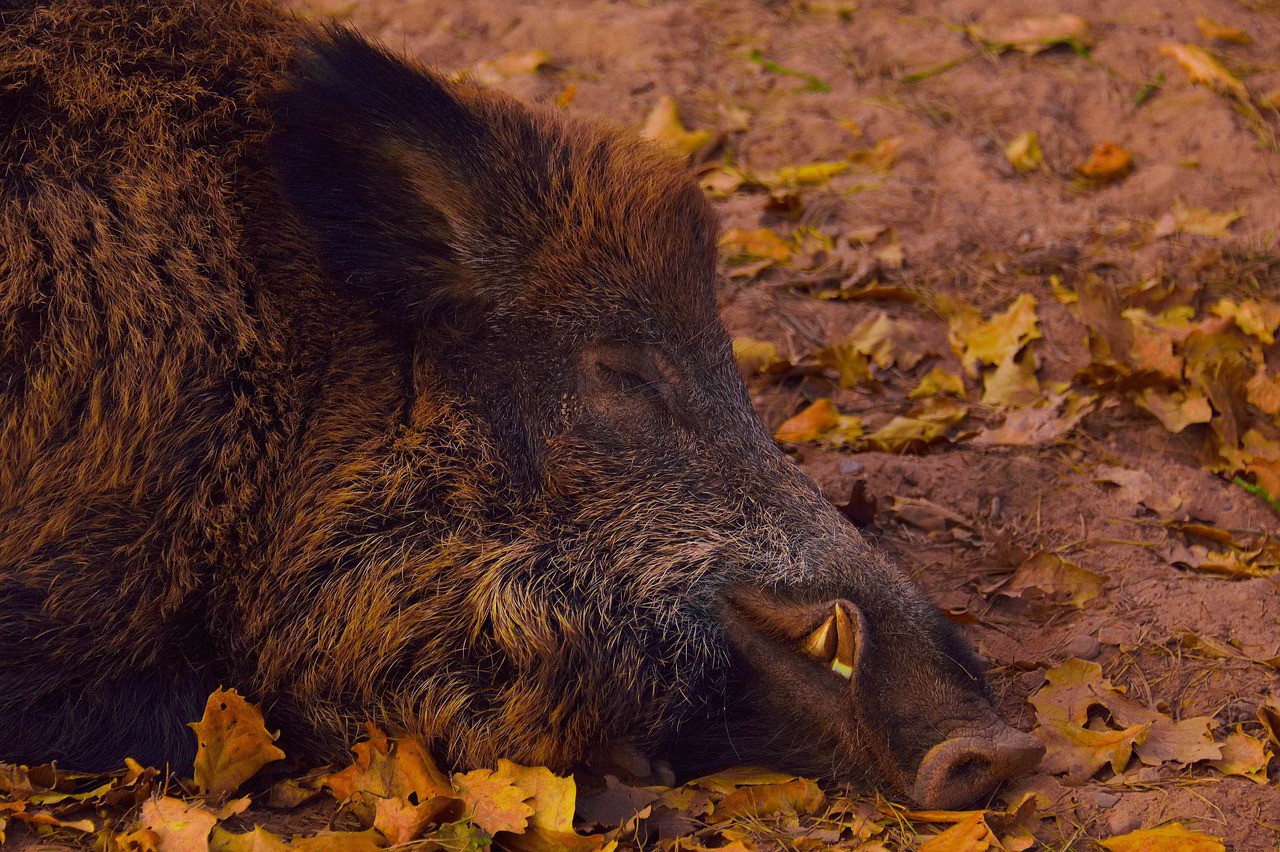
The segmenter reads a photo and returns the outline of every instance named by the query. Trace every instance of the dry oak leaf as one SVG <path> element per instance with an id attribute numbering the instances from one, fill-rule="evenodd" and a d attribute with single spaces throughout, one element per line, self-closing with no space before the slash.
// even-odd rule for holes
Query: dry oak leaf
<path id="1" fill-rule="evenodd" d="M 1076 171 L 1087 180 L 1099 184 L 1113 183 L 1127 176 L 1133 169 L 1133 157 L 1130 152 L 1111 142 L 1105 142 L 1095 146 L 1088 159 L 1076 167 Z"/>
<path id="2" fill-rule="evenodd" d="M 1028 294 L 1021 294 L 1005 310 L 984 320 L 979 312 L 966 306 L 958 306 L 949 320 L 949 339 L 967 374 L 976 378 L 978 364 L 998 365 L 1014 355 L 1029 342 L 1042 336 L 1037 326 L 1036 299 Z"/>
<path id="3" fill-rule="evenodd" d="M 266 730 L 263 715 L 258 706 L 250 704 L 234 690 L 219 689 L 210 695 L 201 722 L 189 724 L 198 737 L 198 748 L 194 766 L 194 783 L 202 794 L 215 796 L 233 792 L 265 765 L 285 757 L 285 753 L 274 744 L 275 737 Z"/>
<path id="4" fill-rule="evenodd" d="M 217 821 L 215 814 L 172 797 L 163 797 L 149 800 L 143 804 L 137 827 L 133 833 L 118 837 L 116 842 L 127 849 L 154 849 L 161 852 L 201 852 L 209 848 L 208 837 Z"/>
<path id="5" fill-rule="evenodd" d="M 1221 745 L 1222 755 L 1220 759 L 1210 761 L 1209 764 L 1224 774 L 1244 777 L 1259 784 L 1267 784 L 1267 767 L 1273 755 L 1267 742 L 1249 735 L 1237 727 L 1236 731 L 1230 733 Z"/>
<path id="6" fill-rule="evenodd" d="M 794 250 L 793 244 L 767 228 L 748 230 L 734 228 L 726 231 L 718 243 L 730 256 L 739 257 L 757 258 L 779 262 L 784 262 L 790 258 Z"/>
<path id="7" fill-rule="evenodd" d="M 1056 14 L 1028 16 L 1002 24 L 970 27 L 969 32 L 981 42 L 1000 49 L 1011 48 L 1033 55 L 1060 44 L 1083 44 L 1088 38 L 1088 22 L 1077 14 Z"/>
<path id="8" fill-rule="evenodd" d="M 641 135 L 686 157 L 690 157 L 711 142 L 711 134 L 705 130 L 693 131 L 687 130 L 681 123 L 675 101 L 669 96 L 663 96 L 649 114 L 641 131 Z"/>
<path id="9" fill-rule="evenodd" d="M 1098 841 L 1101 846 L 1111 852 L 1225 852 L 1225 848 L 1220 839 L 1186 829 L 1182 824 L 1175 822 L 1158 828 L 1137 830 L 1124 835 L 1116 836 Z"/>
<path id="10" fill-rule="evenodd" d="M 980 433 L 970 442 L 976 446 L 1043 446 L 1056 442 L 1070 433 L 1093 408 L 1097 400 L 1097 396 L 1072 393 L 1049 396 L 1043 407 L 1016 409 L 1009 411 L 1000 427 Z"/>
<path id="11" fill-rule="evenodd" d="M 1195 45 L 1167 43 L 1158 47 L 1159 53 L 1174 58 L 1187 74 L 1190 80 L 1233 96 L 1243 102 L 1249 102 L 1248 91 L 1244 84 L 1224 67 L 1205 50 Z"/>

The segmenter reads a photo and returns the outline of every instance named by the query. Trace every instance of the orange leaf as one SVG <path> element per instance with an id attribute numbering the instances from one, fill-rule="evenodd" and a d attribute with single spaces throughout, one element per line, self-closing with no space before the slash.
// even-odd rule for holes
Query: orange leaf
<path id="1" fill-rule="evenodd" d="M 285 757 L 284 752 L 273 744 L 275 737 L 266 730 L 262 713 L 256 705 L 250 704 L 234 690 L 219 689 L 210 696 L 201 722 L 189 724 L 198 737 L 198 749 L 194 769 L 194 782 L 203 794 L 218 795 L 233 792 L 265 765 Z"/>

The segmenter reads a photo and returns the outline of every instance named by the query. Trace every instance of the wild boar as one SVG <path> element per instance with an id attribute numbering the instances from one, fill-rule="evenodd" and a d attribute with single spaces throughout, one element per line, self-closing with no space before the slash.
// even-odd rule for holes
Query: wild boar
<path id="1" fill-rule="evenodd" d="M 715 306 L 717 220 L 681 164 L 621 129 L 442 78 L 343 29 L 316 31 L 254 0 L 26 0 L 0 10 L 0 626 L 0 759 L 103 768 L 129 755 L 150 762 L 190 762 L 189 722 L 219 682 L 262 700 L 294 752 L 338 755 L 367 721 L 422 735 L 450 766 L 490 765 L 499 757 L 565 769 L 613 743 L 671 756 L 683 770 L 746 762 L 890 785 L 929 807 L 963 806 L 1037 762 L 1042 745 L 996 719 L 973 654 L 928 599 L 840 516 L 773 442 L 754 413 Z"/>

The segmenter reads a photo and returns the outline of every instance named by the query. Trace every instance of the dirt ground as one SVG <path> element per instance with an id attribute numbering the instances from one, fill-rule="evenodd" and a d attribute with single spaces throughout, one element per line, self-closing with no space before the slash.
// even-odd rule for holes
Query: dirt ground
<path id="1" fill-rule="evenodd" d="M 919 298 L 815 298 L 813 265 L 785 261 L 761 269 L 727 258 L 721 308 L 733 334 L 773 343 L 781 357 L 796 365 L 882 313 L 908 324 L 927 356 L 909 370 L 893 364 L 852 389 L 837 386 L 829 371 L 792 369 L 750 380 L 757 407 L 771 429 L 824 396 L 872 430 L 914 405 L 906 395 L 934 365 L 961 374 L 941 296 L 966 302 L 990 317 L 1023 293 L 1035 296 L 1042 340 L 1036 341 L 1040 383 L 1071 382 L 1091 363 L 1084 323 L 1054 292 L 1100 280 L 1120 294 L 1121 307 L 1191 305 L 1201 314 L 1219 298 L 1280 300 L 1280 125 L 1268 98 L 1280 93 L 1280 5 L 1273 0 L 1150 0 L 767 2 L 696 0 L 525 3 L 509 0 L 366 0 L 294 4 L 308 16 L 334 16 L 440 69 L 467 70 L 530 50 L 546 51 L 548 62 L 534 73 L 491 73 L 493 83 L 523 98 L 640 127 L 663 95 L 674 98 L 685 126 L 715 135 L 693 158 L 704 171 L 722 163 L 761 172 L 812 162 L 849 162 L 854 168 L 772 203 L 768 191 L 731 191 L 715 201 L 726 229 L 768 228 L 785 237 L 807 226 L 836 241 L 867 234 L 870 246 L 850 248 L 879 258 L 865 278 Z M 1280 695 L 1280 575 L 1269 571 L 1237 580 L 1189 569 L 1178 557 L 1188 541 L 1166 521 L 1192 521 L 1245 536 L 1280 530 L 1280 516 L 1260 497 L 1206 469 L 1204 424 L 1174 434 L 1120 394 L 1092 408 L 1071 432 L 1040 445 L 994 446 L 953 438 L 914 454 L 842 451 L 815 441 L 795 445 L 804 466 L 838 503 L 853 497 L 867 531 L 934 595 L 993 666 L 992 685 L 1006 718 L 1030 731 L 1036 715 L 1028 701 L 1047 671 L 1073 657 L 1093 661 L 1131 697 L 1178 719 L 1209 716 L 1219 741 L 1236 729 L 1265 739 L 1256 708 Z M 1053 800 L 1037 837 L 1046 849 L 1096 849 L 1089 841 L 1177 820 L 1238 850 L 1280 849 L 1280 766 L 1258 781 L 1176 761 L 1145 768 L 1136 761 L 1120 774 L 1105 769 L 1079 785 L 1045 774 L 1027 783 Z M 1029 554 L 1049 550 L 1106 579 L 1101 594 L 1081 606 L 1041 605 L 999 592 L 999 585 Z M 1078 14 L 1089 26 L 1079 50 L 1064 45 L 1035 54 L 976 47 L 968 25 L 995 27 L 1020 15 Z M 1168 43 L 1204 44 L 1249 88 L 1251 106 L 1195 82 L 1159 46 Z M 1132 172 L 1112 182 L 1084 180 L 1076 168 L 1107 141 L 1133 154 Z M 1244 212 L 1220 237 L 1169 230 L 1174 209 Z M 971 416 L 952 432 L 994 428 L 1008 412 L 979 402 L 982 387 L 970 376 L 965 393 Z M 1036 131 L 1044 162 L 1025 174 L 1012 166 L 1005 147 L 1024 131 Z M 1245 30 L 1250 43 L 1211 42 L 1196 24 L 1197 15 Z M 1098 469 L 1118 467 L 1151 475 L 1145 495 L 1107 482 Z M 1280 370 L 1280 346 L 1263 350 L 1270 371 Z M 897 236 L 901 265 L 881 251 Z"/>

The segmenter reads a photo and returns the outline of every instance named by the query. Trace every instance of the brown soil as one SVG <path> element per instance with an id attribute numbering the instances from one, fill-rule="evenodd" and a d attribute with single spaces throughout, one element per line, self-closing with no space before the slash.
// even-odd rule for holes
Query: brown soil
<path id="1" fill-rule="evenodd" d="M 1050 274 L 1072 287 L 1090 273 L 1121 284 L 1156 277 L 1210 305 L 1219 295 L 1280 294 L 1280 171 L 1274 111 L 1250 115 L 1207 87 L 1190 84 L 1176 63 L 1156 50 L 1165 41 L 1208 44 L 1195 25 L 1197 14 L 1246 29 L 1252 44 L 1214 46 L 1231 68 L 1262 96 L 1280 89 L 1280 6 L 1272 0 L 1008 2 L 1004 0 L 867 0 L 857 3 L 637 0 L 633 2 L 514 2 L 510 0 L 367 0 L 358 3 L 297 5 L 306 15 L 338 17 L 441 70 L 461 70 L 515 51 L 548 50 L 551 67 L 499 83 L 520 98 L 548 103 L 576 84 L 569 110 L 599 113 L 638 128 L 661 95 L 675 96 L 688 127 L 729 129 L 729 108 L 747 111 L 747 130 L 728 134 L 718 151 L 759 170 L 844 157 L 895 137 L 900 143 L 895 164 L 858 191 L 855 177 L 806 193 L 800 221 L 835 235 L 873 224 L 896 229 L 906 260 L 892 282 L 967 300 L 989 314 L 1023 292 L 1036 295 L 1043 333 L 1041 379 L 1068 379 L 1089 360 L 1082 326 L 1050 293 Z M 1280 693 L 1276 669 L 1245 658 L 1214 659 L 1178 648 L 1184 632 L 1240 645 L 1255 658 L 1280 657 L 1280 582 L 1274 577 L 1231 581 L 1173 568 L 1158 552 L 1172 535 L 1155 515 L 1091 476 L 1102 463 L 1146 471 L 1184 504 L 1172 514 L 1233 530 L 1277 530 L 1280 520 L 1262 500 L 1202 468 L 1200 426 L 1174 436 L 1145 414 L 1123 403 L 1089 415 L 1066 440 L 1045 448 L 982 448 L 950 443 L 922 455 L 840 454 L 802 447 L 804 467 L 838 500 L 859 480 L 878 507 L 869 532 L 945 606 L 977 617 L 964 631 L 994 666 L 993 686 L 1006 717 L 1029 729 L 1034 719 L 1026 700 L 1047 668 L 1073 656 L 1093 659 L 1134 697 L 1179 716 L 1213 715 L 1223 737 L 1234 723 L 1252 724 L 1257 704 Z M 905 394 L 934 362 L 956 370 L 943 319 L 921 303 L 819 301 L 788 286 L 800 273 L 776 267 L 753 279 L 727 279 L 722 291 L 723 313 L 733 333 L 773 342 L 782 354 L 798 356 L 839 339 L 878 310 L 915 322 L 938 355 L 909 373 L 890 372 L 883 391 L 839 390 L 815 380 L 755 381 L 758 410 L 772 428 L 821 394 L 875 426 L 905 409 Z M 1179 819 L 1239 850 L 1280 849 L 1280 795 L 1274 768 L 1266 786 L 1201 768 L 1149 771 L 1068 789 L 1046 780 L 1060 798 L 1041 838 L 1048 849 L 1093 848 L 1087 840 Z M 981 594 L 991 574 L 1040 548 L 1052 548 L 1109 579 L 1104 593 L 1081 609 L 1038 609 Z M 1033 13 L 1070 12 L 1089 20 L 1093 41 L 1087 57 L 1062 47 L 1033 56 L 976 52 L 962 25 Z M 1181 234 L 1156 239 L 1152 226 L 1179 201 L 1198 209 L 1247 211 L 1224 240 Z M 974 534 L 926 533 L 884 510 L 890 495 L 925 498 L 966 518 Z M 1109 140 L 1134 153 L 1133 174 L 1107 187 L 1084 187 L 1073 172 L 1095 145 Z M 792 229 L 798 224 L 764 211 L 762 195 L 735 194 L 717 203 L 726 227 Z M 1017 174 L 1004 155 L 1005 144 L 1025 129 L 1038 132 L 1046 164 L 1030 175 Z M 746 57 L 755 48 L 783 66 L 817 76 L 831 91 L 806 92 L 804 79 L 766 71 Z M 1137 106 L 1139 88 L 1161 75 L 1164 83 Z M 846 17 L 811 7 L 851 7 Z"/>

